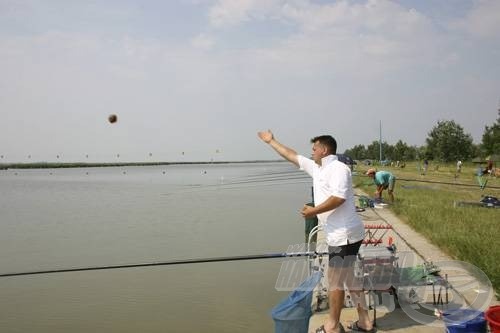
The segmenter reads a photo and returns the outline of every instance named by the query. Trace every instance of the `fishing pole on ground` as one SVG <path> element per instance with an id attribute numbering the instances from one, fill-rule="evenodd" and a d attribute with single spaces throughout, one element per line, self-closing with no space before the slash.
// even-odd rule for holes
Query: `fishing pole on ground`
<path id="1" fill-rule="evenodd" d="M 430 183 L 435 184 L 450 185 L 457 186 L 472 187 L 476 187 L 479 185 L 473 184 L 457 183 L 437 181 L 427 180 L 411 179 L 401 178 L 397 178 L 398 181 L 418 182 L 423 183 Z M 490 189 L 500 189 L 500 187 L 496 186 L 489 186 Z M 358 174 L 355 176 L 362 177 L 368 177 L 363 175 Z M 362 184 L 365 185 L 371 185 L 372 183 L 368 184 Z"/>
<path id="2" fill-rule="evenodd" d="M 103 270 L 120 269 L 144 267 L 190 264 L 216 262 L 237 261 L 263 259 L 295 257 L 310 257 L 315 258 L 319 256 L 328 255 L 328 252 L 320 252 L 311 251 L 307 252 L 273 253 L 266 254 L 244 255 L 239 256 L 217 257 L 204 258 L 175 260 L 159 262 L 115 265 L 87 267 L 73 268 L 57 269 L 6 273 L 0 274 L 0 277 L 8 277 L 49 274 L 73 272 Z"/>

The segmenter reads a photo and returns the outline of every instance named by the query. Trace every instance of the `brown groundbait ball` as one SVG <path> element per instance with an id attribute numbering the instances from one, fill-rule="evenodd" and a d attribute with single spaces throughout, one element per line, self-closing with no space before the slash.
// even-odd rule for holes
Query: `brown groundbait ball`
<path id="1" fill-rule="evenodd" d="M 111 114 L 110 116 L 109 114 L 108 121 L 111 123 L 115 123 L 117 120 L 117 116 L 115 114 Z"/>

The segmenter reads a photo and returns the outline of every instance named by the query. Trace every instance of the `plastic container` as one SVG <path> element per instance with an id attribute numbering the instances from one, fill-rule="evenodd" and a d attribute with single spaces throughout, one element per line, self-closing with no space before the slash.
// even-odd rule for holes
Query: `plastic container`
<path id="1" fill-rule="evenodd" d="M 361 208 L 367 208 L 368 206 L 368 198 L 361 196 L 358 199 L 360 209 Z"/>
<path id="2" fill-rule="evenodd" d="M 484 315 L 484 313 L 476 310 L 468 309 L 459 309 L 449 313 L 445 313 L 443 319 L 445 323 L 446 327 L 446 332 L 451 333 L 486 333 L 486 321 Z"/>
<path id="3" fill-rule="evenodd" d="M 369 198 L 364 196 L 360 196 L 358 199 L 360 209 L 361 208 L 365 208 L 369 207 L 373 208 L 374 206 L 374 200 L 373 200 Z"/>
<path id="4" fill-rule="evenodd" d="M 487 310 L 485 314 L 485 318 L 489 325 L 490 329 L 492 333 L 500 333 L 500 305 L 495 305 L 497 306 L 492 306 Z"/>
<path id="5" fill-rule="evenodd" d="M 423 266 L 420 265 L 415 267 L 403 267 L 399 268 L 400 275 L 399 276 L 399 282 L 401 286 L 418 286 L 424 284 L 425 279 L 427 275 L 424 270 Z"/>

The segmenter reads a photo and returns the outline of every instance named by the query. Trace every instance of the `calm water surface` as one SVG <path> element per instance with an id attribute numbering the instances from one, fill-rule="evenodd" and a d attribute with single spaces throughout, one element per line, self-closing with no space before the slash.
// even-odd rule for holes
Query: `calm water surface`
<path id="1" fill-rule="evenodd" d="M 310 200 L 311 181 L 287 163 L 258 163 L 252 164 L 202 165 L 180 165 L 145 167 L 15 170 L 0 170 L 0 269 L 1 273 L 77 267 L 126 264 L 177 259 L 285 252 L 289 245 L 303 242 L 304 224 L 298 212 L 301 206 Z M 268 311 L 288 294 L 274 289 L 282 259 L 261 260 L 80 272 L 0 278 L 0 332 L 272 332 L 274 326 Z"/>

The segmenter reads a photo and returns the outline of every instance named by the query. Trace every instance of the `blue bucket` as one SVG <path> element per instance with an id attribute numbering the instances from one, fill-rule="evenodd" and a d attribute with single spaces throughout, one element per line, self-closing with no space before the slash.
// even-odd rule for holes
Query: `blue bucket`
<path id="1" fill-rule="evenodd" d="M 447 333 L 486 333 L 486 321 L 484 315 L 484 313 L 476 310 L 468 309 L 458 309 L 458 310 L 444 314 L 443 319 L 446 325 Z"/>

